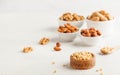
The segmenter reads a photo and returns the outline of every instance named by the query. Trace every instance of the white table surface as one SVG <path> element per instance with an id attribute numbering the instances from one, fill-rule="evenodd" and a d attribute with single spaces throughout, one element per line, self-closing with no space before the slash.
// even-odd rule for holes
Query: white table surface
<path id="1" fill-rule="evenodd" d="M 40 10 L 35 9 L 35 7 L 30 10 L 28 9 L 26 5 L 25 9 L 20 8 L 16 7 L 16 9 L 12 8 L 12 5 L 10 8 L 0 6 L 0 10 L 4 10 L 0 12 L 0 75 L 82 75 L 82 74 L 87 75 L 98 75 L 100 74 L 95 72 L 96 69 L 103 68 L 103 71 L 104 75 L 120 75 L 120 61 L 119 59 L 120 55 L 120 51 L 117 51 L 112 54 L 104 56 L 102 56 L 98 54 L 101 47 L 106 46 L 116 46 L 120 45 L 120 33 L 119 27 L 120 29 L 119 21 L 120 11 L 118 11 L 115 7 L 120 6 L 117 2 L 110 6 L 108 5 L 113 3 L 110 1 L 105 1 L 109 3 L 110 4 L 106 5 L 107 3 L 103 3 L 104 1 L 102 1 L 100 3 L 93 5 L 95 1 L 93 1 L 89 4 L 90 1 L 87 2 L 88 6 L 82 8 L 81 6 L 85 5 L 85 3 L 81 3 L 83 1 L 77 1 L 76 3 L 79 4 L 78 2 L 82 5 L 77 5 L 81 8 L 75 9 L 77 6 L 76 4 L 72 9 L 70 5 L 74 5 L 72 0 L 64 9 L 65 2 L 63 1 L 59 1 L 55 3 L 53 1 L 49 4 L 50 0 L 49 2 L 42 1 L 45 3 L 43 5 L 39 6 L 40 8 L 41 6 Z M 66 42 L 61 42 L 62 46 L 62 50 L 58 52 L 53 51 L 53 46 L 54 48 L 56 42 L 59 41 L 57 31 L 57 26 L 58 28 L 57 22 L 57 18 L 64 12 L 69 10 L 70 11 L 79 13 L 86 16 L 87 15 L 91 12 L 104 7 L 109 11 L 114 15 L 115 15 L 116 19 L 115 27 L 114 36 L 103 38 L 99 45 L 93 47 L 83 46 L 82 44 L 79 36 L 74 40 L 76 41 L 65 43 Z M 70 68 L 69 65 L 69 58 L 71 53 L 78 51 L 82 51 L 85 50 L 92 52 L 96 55 L 96 66 L 93 68 L 89 70 L 75 70 Z M 50 38 L 51 39 L 50 43 L 44 46 L 38 44 L 39 40 L 43 37 L 45 37 L 45 36 Z M 29 46 L 33 47 L 34 51 L 30 53 L 26 54 L 21 52 L 23 48 Z M 64 64 L 68 64 L 68 67 L 63 67 L 62 65 Z M 99 7 L 100 4 L 103 4 L 103 7 Z M 42 6 L 46 6 L 46 9 L 41 9 L 45 7 L 41 7 Z M 89 9 L 90 6 L 96 8 Z M 54 74 L 53 71 L 55 70 L 58 71 Z M 61 5 L 64 5 L 60 8 L 61 4 L 58 3 L 64 3 Z M 52 62 L 56 62 L 53 66 Z M 16 3 L 14 2 L 10 5 L 14 4 Z M 54 5 L 50 7 L 49 8 L 50 5 Z M 36 4 L 37 2 L 37 0 L 36 0 Z"/>

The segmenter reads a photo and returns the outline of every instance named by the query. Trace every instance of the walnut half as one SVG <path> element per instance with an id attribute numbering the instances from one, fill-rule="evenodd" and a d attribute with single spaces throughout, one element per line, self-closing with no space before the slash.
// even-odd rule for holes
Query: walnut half
<path id="1" fill-rule="evenodd" d="M 45 45 L 51 40 L 48 38 L 44 37 L 40 40 L 39 44 L 44 45 Z"/>
<path id="2" fill-rule="evenodd" d="M 24 54 L 25 53 L 28 53 L 34 50 L 33 49 L 32 47 L 26 47 L 24 48 L 23 49 Z"/>

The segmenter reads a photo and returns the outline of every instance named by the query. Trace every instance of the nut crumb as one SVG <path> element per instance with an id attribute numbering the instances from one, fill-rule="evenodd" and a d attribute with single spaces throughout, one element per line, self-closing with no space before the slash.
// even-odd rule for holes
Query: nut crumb
<path id="1" fill-rule="evenodd" d="M 96 72 L 99 72 L 99 70 L 96 70 Z"/>
<path id="2" fill-rule="evenodd" d="M 104 69 L 100 68 L 95 71 L 97 72 L 102 72 L 103 70 Z"/>
<path id="3" fill-rule="evenodd" d="M 39 44 L 44 45 L 45 45 L 51 40 L 48 38 L 44 37 L 40 40 Z"/>
<path id="4" fill-rule="evenodd" d="M 23 49 L 24 54 L 25 53 L 28 53 L 34 50 L 33 49 L 32 47 L 26 47 L 24 48 Z"/>
<path id="5" fill-rule="evenodd" d="M 52 62 L 52 64 L 55 64 L 55 62 Z"/>
<path id="6" fill-rule="evenodd" d="M 67 65 L 68 64 L 63 64 L 63 67 L 66 67 Z"/>
<path id="7" fill-rule="evenodd" d="M 56 73 L 58 71 L 54 70 L 53 73 Z"/>
<path id="8" fill-rule="evenodd" d="M 101 68 L 98 70 L 103 71 L 103 69 Z"/>
<path id="9" fill-rule="evenodd" d="M 104 75 L 102 71 L 100 74 L 100 75 Z"/>

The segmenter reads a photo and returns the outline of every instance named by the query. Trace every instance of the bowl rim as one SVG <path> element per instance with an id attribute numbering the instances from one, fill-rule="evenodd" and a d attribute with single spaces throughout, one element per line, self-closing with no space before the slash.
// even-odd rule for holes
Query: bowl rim
<path id="1" fill-rule="evenodd" d="M 86 18 L 85 21 L 87 22 L 88 21 L 96 23 L 102 23 L 111 22 L 115 22 L 116 19 L 115 18 L 111 20 L 105 21 L 93 21 Z"/>
<path id="2" fill-rule="evenodd" d="M 70 33 L 65 33 L 57 31 L 57 33 L 66 34 L 74 34 L 79 32 L 79 28 L 78 31 Z"/>
<path id="3" fill-rule="evenodd" d="M 82 22 L 86 20 L 86 19 L 81 20 L 77 21 L 68 21 L 60 20 L 58 17 L 58 21 L 65 22 L 69 22 L 67 23 L 72 22 Z"/>

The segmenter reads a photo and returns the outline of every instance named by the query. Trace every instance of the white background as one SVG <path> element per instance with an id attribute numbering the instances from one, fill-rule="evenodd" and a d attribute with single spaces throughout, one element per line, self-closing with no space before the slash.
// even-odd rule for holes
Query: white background
<path id="1" fill-rule="evenodd" d="M 120 36 L 119 31 L 120 26 L 119 25 L 119 19 L 120 13 L 119 6 L 120 8 L 119 0 L 0 0 L 0 75 L 80 75 L 84 74 L 85 75 L 100 75 L 94 71 L 97 69 L 102 68 L 103 68 L 105 75 L 120 75 L 120 71 L 119 73 L 120 67 L 120 61 L 119 59 L 120 55 L 120 51 L 118 51 L 110 55 L 106 56 L 102 56 L 98 54 L 100 48 L 107 45 L 111 46 L 115 46 L 120 45 L 120 39 L 119 41 Z M 107 38 L 104 38 L 98 46 L 91 47 L 83 46 L 78 35 L 74 42 L 66 43 L 62 43 L 62 51 L 58 52 L 53 51 L 53 48 L 58 40 L 57 32 L 56 31 L 58 26 L 57 23 L 57 19 L 62 13 L 70 11 L 71 12 L 75 12 L 82 15 L 86 16 L 92 12 L 101 9 L 103 9 L 109 12 L 116 17 L 115 30 L 115 35 Z M 93 69 L 85 71 L 78 70 L 74 70 L 69 67 L 64 67 L 61 65 L 66 64 L 70 65 L 69 64 L 69 56 L 74 52 L 78 51 L 82 51 L 83 50 L 87 50 L 96 54 L 96 65 Z M 51 42 L 47 45 L 46 46 L 42 46 L 38 44 L 38 43 L 40 39 L 41 38 L 45 36 L 51 38 Z M 26 47 L 27 46 L 32 46 L 34 50 L 32 53 L 26 54 L 25 54 L 21 52 L 24 47 Z M 50 64 L 54 61 L 57 63 L 54 65 Z M 54 70 L 58 70 L 56 74 L 53 73 Z"/>

